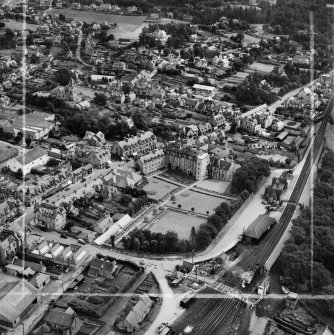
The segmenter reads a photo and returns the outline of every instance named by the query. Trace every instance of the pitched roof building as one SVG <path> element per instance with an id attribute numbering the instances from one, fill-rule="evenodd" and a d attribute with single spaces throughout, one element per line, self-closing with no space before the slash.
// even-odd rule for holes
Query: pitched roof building
<path id="1" fill-rule="evenodd" d="M 124 330 L 128 332 L 132 332 L 139 329 L 141 324 L 149 312 L 152 306 L 153 302 L 148 295 L 144 294 L 137 303 L 129 312 L 125 319 L 121 321 L 117 325 L 119 329 Z"/>
<path id="2" fill-rule="evenodd" d="M 0 326 L 6 329 L 12 329 L 17 327 L 21 320 L 23 315 L 28 311 L 32 304 L 40 300 L 40 291 L 36 288 L 30 283 L 24 280 L 16 282 L 11 282 L 9 283 L 4 281 L 0 283 Z"/>
<path id="3" fill-rule="evenodd" d="M 257 217 L 251 224 L 243 233 L 244 240 L 248 243 L 253 242 L 258 243 L 261 238 L 271 227 L 276 221 L 275 219 L 271 217 L 266 214 L 262 214 Z"/>
<path id="4" fill-rule="evenodd" d="M 157 140 L 155 135 L 150 131 L 149 131 L 139 133 L 137 136 L 132 136 L 114 144 L 111 149 L 111 153 L 116 156 L 126 158 L 130 155 L 140 155 L 150 151 L 156 148 Z"/>
<path id="5" fill-rule="evenodd" d="M 36 225 L 44 229 L 49 230 L 55 230 L 59 231 L 63 229 L 66 224 L 66 211 L 62 204 L 58 205 L 46 203 L 36 204 L 34 210 L 34 220 Z"/>
<path id="6" fill-rule="evenodd" d="M 46 164 L 49 159 L 47 152 L 43 149 L 39 147 L 36 147 L 22 155 L 12 159 L 7 162 L 7 165 L 11 171 L 16 172 L 17 172 L 20 168 L 24 176 L 29 173 L 30 173 L 31 169 L 35 168 L 38 166 L 42 166 Z"/>

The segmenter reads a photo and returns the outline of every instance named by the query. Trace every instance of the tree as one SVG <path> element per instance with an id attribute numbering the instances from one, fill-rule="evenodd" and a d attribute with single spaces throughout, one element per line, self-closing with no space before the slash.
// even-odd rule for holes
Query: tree
<path id="1" fill-rule="evenodd" d="M 50 39 L 48 39 L 44 41 L 45 47 L 46 45 L 47 50 L 50 50 L 51 49 L 53 45 L 53 41 Z"/>
<path id="2" fill-rule="evenodd" d="M 159 251 L 163 253 L 164 251 L 165 253 L 165 243 L 163 240 L 159 242 Z"/>
<path id="3" fill-rule="evenodd" d="M 25 141 L 28 148 L 30 148 L 30 147 L 32 140 L 30 137 L 26 137 L 28 138 L 25 138 Z"/>
<path id="4" fill-rule="evenodd" d="M 149 119 L 145 112 L 142 110 L 136 110 L 132 116 L 133 122 L 137 129 L 142 130 L 147 130 L 149 125 Z"/>
<path id="5" fill-rule="evenodd" d="M 131 87 L 129 83 L 124 83 L 122 87 L 122 90 L 125 95 L 128 95 L 131 91 Z"/>
<path id="6" fill-rule="evenodd" d="M 207 230 L 200 228 L 197 233 L 196 236 L 196 246 L 198 250 L 201 250 L 205 248 L 210 244 L 212 240 L 210 236 L 210 234 Z"/>
<path id="7" fill-rule="evenodd" d="M 23 172 L 21 168 L 19 168 L 16 173 L 16 175 L 20 178 L 24 177 L 23 176 Z"/>
<path id="8" fill-rule="evenodd" d="M 140 246 L 140 242 L 138 238 L 134 238 L 132 242 L 132 247 L 137 253 L 139 250 Z"/>
<path id="9" fill-rule="evenodd" d="M 105 94 L 101 93 L 95 93 L 94 101 L 97 105 L 104 106 L 106 105 L 107 101 L 107 96 Z"/>
<path id="10" fill-rule="evenodd" d="M 195 208 L 193 207 L 192 206 L 191 211 L 194 212 Z"/>
<path id="11" fill-rule="evenodd" d="M 55 79 L 59 84 L 63 86 L 67 86 L 72 78 L 74 78 L 74 76 L 72 72 L 71 73 L 68 69 L 62 68 L 58 70 L 55 75 Z"/>
<path id="12" fill-rule="evenodd" d="M 51 158 L 51 160 L 50 158 L 46 164 L 47 167 L 54 167 L 58 166 L 59 163 L 58 160 L 57 160 L 53 158 Z"/>
<path id="13" fill-rule="evenodd" d="M 120 203 L 125 206 L 129 206 L 129 205 L 132 201 L 132 196 L 129 194 L 123 194 L 120 200 Z"/>
<path id="14" fill-rule="evenodd" d="M 178 243 L 178 236 L 176 232 L 174 231 L 169 231 L 165 234 L 164 241 L 166 245 L 166 250 L 171 252 L 176 251 L 177 241 Z"/>
<path id="15" fill-rule="evenodd" d="M 30 57 L 30 62 L 33 64 L 37 64 L 39 62 L 39 58 L 36 54 L 32 54 L 31 59 Z"/>
<path id="16" fill-rule="evenodd" d="M 142 244 L 142 248 L 141 246 L 143 252 L 147 252 L 149 248 L 149 243 L 146 239 Z"/>
<path id="17" fill-rule="evenodd" d="M 156 253 L 157 249 L 158 242 L 156 241 L 158 240 L 152 240 L 150 244 L 151 251 L 154 253 Z"/>

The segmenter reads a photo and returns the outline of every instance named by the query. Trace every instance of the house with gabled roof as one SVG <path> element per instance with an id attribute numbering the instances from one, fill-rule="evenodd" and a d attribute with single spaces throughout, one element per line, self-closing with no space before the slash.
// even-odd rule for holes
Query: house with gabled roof
<path id="1" fill-rule="evenodd" d="M 44 324 L 39 328 L 35 334 L 48 334 L 47 329 L 53 332 L 50 334 L 74 335 L 78 333 L 80 329 L 84 324 L 84 323 L 75 313 L 70 307 L 66 311 L 51 309 L 48 313 L 44 319 Z"/>
<path id="2" fill-rule="evenodd" d="M 49 158 L 47 151 L 39 147 L 36 147 L 23 154 L 8 161 L 7 164 L 8 168 L 12 171 L 17 173 L 20 168 L 24 176 L 25 175 L 31 172 L 31 169 L 35 168 L 38 166 L 42 166 L 46 164 L 48 162 Z"/>
<path id="3" fill-rule="evenodd" d="M 66 224 L 66 211 L 62 204 L 58 205 L 54 204 L 50 204 L 47 202 L 39 204 L 35 204 L 34 213 L 34 221 L 36 225 L 46 230 L 55 230 L 59 231 L 63 229 Z"/>
<path id="4" fill-rule="evenodd" d="M 51 279 L 50 275 L 43 273 L 38 273 L 34 275 L 29 282 L 33 285 L 40 290 L 41 290 L 45 287 L 50 283 Z"/>
<path id="5" fill-rule="evenodd" d="M 99 234 L 102 234 L 107 231 L 110 226 L 114 223 L 112 218 L 111 218 L 109 214 L 101 218 L 92 225 L 91 228 L 95 232 Z"/>
<path id="6" fill-rule="evenodd" d="M 120 330 L 124 330 L 128 332 L 132 332 L 138 330 L 140 327 L 140 325 L 148 314 L 152 308 L 153 302 L 147 294 L 144 294 L 136 304 L 129 312 L 125 318 L 119 322 L 117 326 Z"/>
<path id="7" fill-rule="evenodd" d="M 233 161 L 226 160 L 226 158 L 219 159 L 217 156 L 210 156 L 210 161 L 207 168 L 208 170 L 208 178 L 215 179 L 219 179 L 225 181 L 232 181 L 232 178 L 235 172 L 240 166 Z"/>
<path id="8" fill-rule="evenodd" d="M 113 145 L 110 152 L 116 156 L 126 158 L 130 155 L 137 155 L 145 153 L 152 150 L 156 148 L 157 140 L 155 135 L 150 131 L 144 132 L 139 132 L 137 136 L 133 136 L 126 138 L 122 141 L 117 142 Z"/>
<path id="9" fill-rule="evenodd" d="M 146 155 L 141 156 L 137 162 L 138 165 L 141 172 L 145 174 L 149 174 L 154 172 L 165 167 L 166 166 L 165 157 L 165 153 L 163 149 L 158 149 L 160 150 L 155 150 L 152 152 Z"/>

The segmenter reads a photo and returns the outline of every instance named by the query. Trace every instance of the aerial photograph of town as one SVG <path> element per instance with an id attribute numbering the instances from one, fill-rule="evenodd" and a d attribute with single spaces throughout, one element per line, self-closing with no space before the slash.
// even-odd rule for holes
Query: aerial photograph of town
<path id="1" fill-rule="evenodd" d="M 334 0 L 0 0 L 0 335 L 325 335 L 334 335 Z"/>

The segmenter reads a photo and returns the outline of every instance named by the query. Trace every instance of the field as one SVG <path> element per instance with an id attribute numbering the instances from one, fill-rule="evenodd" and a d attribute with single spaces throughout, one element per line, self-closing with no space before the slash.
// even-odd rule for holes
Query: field
<path id="1" fill-rule="evenodd" d="M 99 13 L 92 11 L 82 11 L 66 9 L 58 9 L 54 8 L 47 11 L 47 13 L 51 15 L 60 14 L 60 13 L 75 20 L 91 23 L 95 22 L 100 23 L 108 22 L 109 23 L 117 23 L 118 26 L 114 29 L 110 29 L 109 32 L 113 34 L 117 38 L 124 38 L 137 39 L 143 28 L 146 24 L 144 22 L 147 16 L 137 16 L 115 15 L 111 14 Z"/>
<path id="2" fill-rule="evenodd" d="M 180 203 L 181 205 L 181 209 L 191 211 L 191 208 L 194 208 L 194 212 L 204 214 L 208 211 L 211 215 L 215 208 L 219 206 L 223 202 L 227 202 L 226 200 L 221 198 L 189 190 L 189 191 L 184 192 L 176 197 L 175 201 L 170 201 L 167 205 L 177 208 Z"/>
<path id="3" fill-rule="evenodd" d="M 273 65 L 260 63 L 256 62 L 255 62 L 251 64 L 248 68 L 255 71 L 259 71 L 263 72 L 270 73 L 273 71 L 274 67 Z"/>
<path id="4" fill-rule="evenodd" d="M 191 215 L 189 215 L 171 210 L 169 210 L 161 216 L 150 228 L 151 232 L 156 232 L 165 233 L 170 230 L 175 231 L 180 239 L 189 239 L 192 227 L 193 227 L 197 230 L 200 225 L 205 223 L 205 218 L 198 217 Z"/>
<path id="5" fill-rule="evenodd" d="M 142 188 L 147 192 L 148 196 L 153 199 L 158 200 L 162 199 L 163 197 L 172 191 L 178 188 L 178 186 L 156 178 L 149 178 L 149 183 Z"/>
<path id="6" fill-rule="evenodd" d="M 5 27 L 4 29 L 8 28 L 12 30 L 23 30 L 23 22 L 11 20 L 7 21 L 5 21 Z M 38 27 L 39 26 L 35 24 L 31 24 L 27 23 L 26 26 L 26 30 L 29 30 L 36 31 Z"/>
<path id="7" fill-rule="evenodd" d="M 210 191 L 217 192 L 223 194 L 229 186 L 231 182 L 227 182 L 218 180 L 211 180 L 207 179 L 202 181 L 196 186 Z"/>
<path id="8" fill-rule="evenodd" d="M 11 158 L 17 154 L 18 152 L 18 150 L 14 148 L 3 142 L 0 142 L 0 163 L 1 163 Z"/>
<path id="9" fill-rule="evenodd" d="M 243 46 L 246 46 L 251 43 L 258 43 L 260 42 L 260 38 L 255 37 L 247 34 L 244 35 L 244 40 L 242 42 Z M 225 34 L 229 37 L 232 37 L 230 36 L 235 35 L 235 33 L 227 33 L 229 34 Z M 230 39 L 229 41 L 231 41 Z"/>

